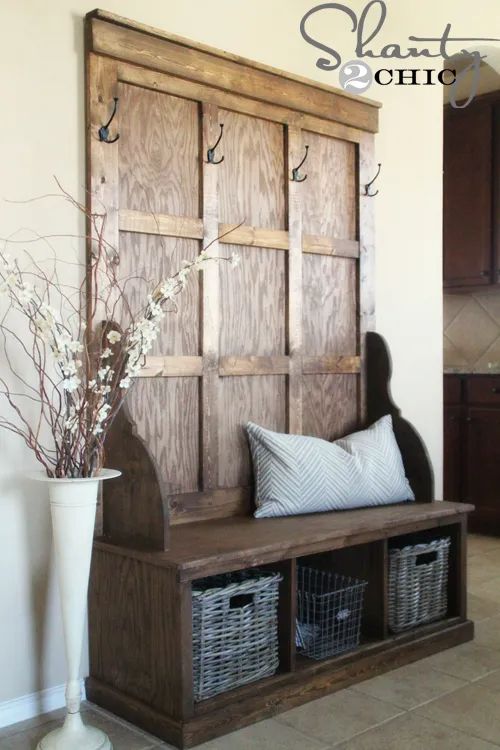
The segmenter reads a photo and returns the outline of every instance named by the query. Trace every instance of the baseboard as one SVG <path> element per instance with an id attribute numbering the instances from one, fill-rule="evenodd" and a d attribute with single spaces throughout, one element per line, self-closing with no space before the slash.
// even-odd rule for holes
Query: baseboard
<path id="1" fill-rule="evenodd" d="M 64 684 L 0 703 L 0 728 L 23 721 L 60 708 L 65 705 L 65 686 Z M 84 680 L 81 680 L 82 699 L 85 699 L 85 691 Z"/>

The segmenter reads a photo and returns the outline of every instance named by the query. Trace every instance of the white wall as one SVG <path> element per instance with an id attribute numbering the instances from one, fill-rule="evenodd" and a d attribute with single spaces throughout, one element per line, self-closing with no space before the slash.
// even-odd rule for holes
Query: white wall
<path id="1" fill-rule="evenodd" d="M 433 461 L 440 495 L 442 467 L 441 426 L 442 378 L 441 204 L 442 92 L 438 86 L 430 88 L 374 87 L 369 94 L 382 100 L 381 131 L 377 139 L 377 159 L 384 164 L 377 204 L 377 328 L 389 339 L 394 359 L 394 398 L 424 437 Z M 94 7 L 95 0 L 3 0 L 0 9 L 1 44 L 0 197 L 24 199 L 53 190 L 51 175 L 56 174 L 70 193 L 83 199 L 84 163 L 83 15 Z M 51 579 L 48 513 L 39 487 L 28 485 L 21 476 L 34 462 L 22 445 L 7 433 L 0 438 L 0 702 L 63 682 L 64 677 L 59 618 Z M 317 55 L 298 35 L 299 18 L 313 5 L 313 0 L 140 0 L 105 0 L 107 10 L 336 86 L 338 74 L 319 71 L 314 64 Z M 379 40 L 403 44 L 409 34 L 437 37 L 450 21 L 459 35 L 488 36 L 497 18 L 498 0 L 477 0 L 473 8 L 467 0 L 420 0 L 388 0 L 389 18 Z M 15 206 L 0 202 L 0 237 L 26 226 L 42 232 L 81 230 L 69 213 L 35 204 Z M 325 39 L 335 38 L 345 60 L 354 58 L 354 44 L 346 24 L 330 25 L 325 20 Z M 77 240 L 58 250 L 67 257 L 79 252 Z M 358 13 L 365 3 L 351 0 L 351 5 Z"/>

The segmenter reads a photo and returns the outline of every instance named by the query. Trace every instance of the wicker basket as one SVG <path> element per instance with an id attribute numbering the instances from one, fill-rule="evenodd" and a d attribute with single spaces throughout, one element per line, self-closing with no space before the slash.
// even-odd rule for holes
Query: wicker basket
<path id="1" fill-rule="evenodd" d="M 194 582 L 192 594 L 193 628 L 193 685 L 195 701 L 201 701 L 217 694 L 276 673 L 279 664 L 278 651 L 278 627 L 277 610 L 281 575 L 255 569 L 216 576 Z"/>
<path id="2" fill-rule="evenodd" d="M 418 625 L 440 619 L 447 613 L 448 564 L 450 543 L 450 537 L 435 540 L 429 543 L 407 546 L 402 549 L 392 549 L 389 553 L 389 626 L 392 632 L 400 632 Z"/>
<path id="3" fill-rule="evenodd" d="M 355 648 L 359 645 L 364 592 L 367 582 L 298 565 L 297 573 L 298 583 L 298 611 L 296 644 L 302 654 L 313 659 L 322 659 Z"/>

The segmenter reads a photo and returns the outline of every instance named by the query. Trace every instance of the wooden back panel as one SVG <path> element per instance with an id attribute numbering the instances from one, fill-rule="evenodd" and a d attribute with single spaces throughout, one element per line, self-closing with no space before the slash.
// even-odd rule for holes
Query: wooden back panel
<path id="1" fill-rule="evenodd" d="M 107 462 L 124 470 L 123 482 L 105 485 L 104 533 L 110 538 L 127 542 L 127 522 L 120 510 L 139 503 L 148 517 L 149 493 L 132 498 L 131 486 L 141 486 L 143 474 L 161 478 L 161 513 L 169 506 L 171 524 L 251 512 L 252 470 L 243 425 L 249 419 L 271 429 L 332 439 L 365 423 L 365 333 L 373 327 L 373 204 L 362 188 L 374 175 L 372 130 L 376 129 L 376 107 L 242 60 L 230 60 L 241 76 L 233 80 L 226 56 L 98 12 L 87 18 L 88 161 L 91 204 L 102 200 L 110 211 L 107 239 L 119 248 L 121 273 L 135 278 L 126 289 L 130 303 L 137 308 L 153 282 L 173 272 L 211 241 L 211 256 L 239 255 L 242 263 L 234 270 L 227 262 L 213 263 L 197 278 L 192 277 L 175 314 L 167 314 L 157 342 L 129 396 L 127 418 L 119 420 L 108 444 Z M 121 136 L 114 144 L 102 144 L 96 136 L 114 96 L 119 96 L 119 112 L 112 125 Z M 136 521 L 128 534 L 130 542 L 165 546 L 166 532 L 151 539 L 150 524 Z M 136 435 L 145 451 L 135 460 L 119 446 L 124 435 Z M 225 132 L 216 154 L 222 163 L 208 163 L 207 152 L 219 138 L 221 123 Z M 308 158 L 300 172 L 307 180 L 292 181 L 292 171 L 301 161 L 308 145 Z M 206 65 L 218 73 L 216 88 L 206 83 Z M 219 241 L 213 241 L 230 228 L 234 229 Z"/>

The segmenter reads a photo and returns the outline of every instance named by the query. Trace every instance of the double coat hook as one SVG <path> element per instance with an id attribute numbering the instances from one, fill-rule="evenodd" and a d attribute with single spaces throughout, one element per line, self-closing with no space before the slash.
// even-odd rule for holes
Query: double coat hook
<path id="1" fill-rule="evenodd" d="M 115 116 L 117 111 L 119 98 L 114 96 L 114 104 L 112 113 L 107 123 L 99 128 L 98 134 L 99 136 L 99 140 L 106 143 L 111 144 L 115 142 L 120 138 L 118 133 L 114 138 L 110 139 L 109 136 L 109 128 Z"/>
<path id="2" fill-rule="evenodd" d="M 305 154 L 302 160 L 298 166 L 292 169 L 292 181 L 297 182 L 304 182 L 307 178 L 307 174 L 301 177 L 300 169 L 304 164 L 308 156 L 309 145 L 305 145 Z"/>
<path id="3" fill-rule="evenodd" d="M 224 124 L 220 124 L 220 134 L 214 146 L 207 150 L 207 163 L 214 164 L 221 164 L 224 160 L 224 156 L 217 160 L 215 158 L 215 152 L 222 138 L 223 134 Z"/>
<path id="4" fill-rule="evenodd" d="M 371 187 L 377 179 L 380 174 L 381 170 L 381 163 L 378 163 L 378 168 L 377 172 L 375 176 L 370 182 L 365 185 L 365 196 L 370 197 L 374 197 L 379 194 L 379 190 L 374 191 L 376 192 L 371 192 L 370 189 Z"/>

